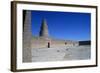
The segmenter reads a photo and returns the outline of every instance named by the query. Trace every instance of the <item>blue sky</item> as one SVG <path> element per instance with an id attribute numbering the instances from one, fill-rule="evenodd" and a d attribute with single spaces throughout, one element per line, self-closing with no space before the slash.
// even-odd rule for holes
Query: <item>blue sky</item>
<path id="1" fill-rule="evenodd" d="M 32 35 L 35 36 L 39 36 L 40 27 L 43 19 L 45 18 L 46 19 L 49 31 L 50 38 L 51 37 L 58 39 L 71 40 L 79 40 L 77 41 L 82 40 L 90 40 L 91 38 L 91 15 L 90 13 L 83 13 L 67 12 L 61 12 L 45 11 L 32 11 L 32 18 L 31 16 L 32 20 Z"/>

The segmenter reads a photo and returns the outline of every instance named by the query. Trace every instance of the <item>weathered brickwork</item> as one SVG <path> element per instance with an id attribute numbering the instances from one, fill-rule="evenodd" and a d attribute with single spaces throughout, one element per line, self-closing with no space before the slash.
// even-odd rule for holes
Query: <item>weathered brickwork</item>
<path id="1" fill-rule="evenodd" d="M 34 48 L 48 48 L 48 42 L 50 45 L 50 47 L 55 47 L 68 46 L 78 46 L 80 44 L 78 42 L 74 41 L 65 40 L 61 40 L 57 39 L 59 40 L 55 39 L 57 40 L 53 39 L 49 39 L 47 40 L 43 38 L 39 37 L 32 40 L 32 42 L 31 47 Z"/>
<path id="2" fill-rule="evenodd" d="M 32 31 L 31 26 L 31 11 L 27 11 L 29 10 L 25 11 L 25 15 L 24 13 L 25 17 L 24 15 L 25 19 L 24 17 L 23 28 L 23 62 L 31 62 L 32 60 L 32 51 L 31 53 L 32 49 L 41 48 L 42 49 L 43 48 L 47 48 L 54 47 L 52 48 L 57 47 L 73 46 L 78 46 L 79 44 L 79 42 L 75 41 L 67 40 L 63 40 L 52 38 L 50 36 L 48 28 L 47 23 L 45 19 L 43 19 L 42 24 L 40 28 L 39 36 L 37 37 L 32 36 L 32 32 L 31 29 Z"/>
<path id="3" fill-rule="evenodd" d="M 23 27 L 23 62 L 31 62 L 32 61 L 31 58 L 32 60 L 31 56 L 32 58 L 31 54 L 32 56 L 31 51 L 31 41 L 32 37 L 31 28 L 31 11 L 25 11 L 25 19 Z"/>

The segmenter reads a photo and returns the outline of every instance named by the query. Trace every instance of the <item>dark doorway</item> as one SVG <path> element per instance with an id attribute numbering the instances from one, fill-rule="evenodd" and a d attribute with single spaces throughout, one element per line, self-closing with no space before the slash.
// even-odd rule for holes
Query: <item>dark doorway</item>
<path id="1" fill-rule="evenodd" d="M 67 42 L 65 42 L 65 45 L 67 45 Z"/>
<path id="2" fill-rule="evenodd" d="M 48 42 L 48 48 L 50 48 L 50 42 Z"/>

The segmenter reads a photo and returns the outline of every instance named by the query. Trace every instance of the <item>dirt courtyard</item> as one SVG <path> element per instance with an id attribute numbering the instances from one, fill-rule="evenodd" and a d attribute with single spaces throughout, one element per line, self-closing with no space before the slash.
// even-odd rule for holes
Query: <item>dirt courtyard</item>
<path id="1" fill-rule="evenodd" d="M 54 61 L 58 61 L 73 60 L 86 60 L 91 58 L 91 49 L 90 45 L 85 45 L 87 46 L 81 46 L 67 47 L 63 47 L 49 48 L 43 48 L 37 49 L 33 48 L 32 51 L 32 62 L 39 62 Z"/>

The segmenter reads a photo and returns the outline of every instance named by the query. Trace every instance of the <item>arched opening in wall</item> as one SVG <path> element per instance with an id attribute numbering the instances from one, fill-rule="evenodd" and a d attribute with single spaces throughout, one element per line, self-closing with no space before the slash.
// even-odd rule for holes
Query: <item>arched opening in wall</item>
<path id="1" fill-rule="evenodd" d="M 48 42 L 48 48 L 50 48 L 50 42 Z"/>

